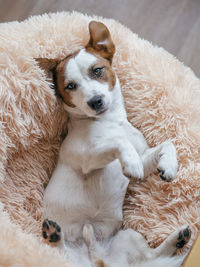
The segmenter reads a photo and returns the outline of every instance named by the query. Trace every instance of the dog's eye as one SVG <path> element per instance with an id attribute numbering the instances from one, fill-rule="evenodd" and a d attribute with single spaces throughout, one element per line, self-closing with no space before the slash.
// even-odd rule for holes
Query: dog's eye
<path id="1" fill-rule="evenodd" d="M 67 84 L 67 86 L 63 89 L 68 90 L 74 90 L 78 87 L 77 86 L 75 83 L 71 82 Z"/>
<path id="2" fill-rule="evenodd" d="M 99 68 L 96 68 L 92 70 L 94 75 L 97 77 L 100 77 L 102 75 L 103 67 Z"/>

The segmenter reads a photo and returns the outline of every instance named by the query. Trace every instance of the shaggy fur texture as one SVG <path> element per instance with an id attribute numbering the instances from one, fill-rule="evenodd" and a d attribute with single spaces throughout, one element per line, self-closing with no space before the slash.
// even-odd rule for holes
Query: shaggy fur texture
<path id="1" fill-rule="evenodd" d="M 120 80 L 125 100 L 130 122 L 142 132 L 150 146 L 154 146 L 168 139 L 174 143 L 178 153 L 179 169 L 177 178 L 171 183 L 162 182 L 155 174 L 148 178 L 147 182 L 140 184 L 130 183 L 124 207 L 124 225 L 135 229 L 145 236 L 152 246 L 156 246 L 174 230 L 184 224 L 191 224 L 192 237 L 188 247 L 190 247 L 200 227 L 200 126 L 199 122 L 200 114 L 200 82 L 190 69 L 186 67 L 171 55 L 161 48 L 155 47 L 148 42 L 140 39 L 128 29 L 113 20 L 93 18 L 77 13 L 62 13 L 33 17 L 21 23 L 16 22 L 0 24 L 0 159 L 0 198 L 5 210 L 4 212 L 1 205 L 0 216 L 1 233 L 0 238 L 0 266 L 12 266 L 17 262 L 21 266 L 73 266 L 66 262 L 63 255 L 41 243 L 40 235 L 41 227 L 41 207 L 44 188 L 48 182 L 55 164 L 63 135 L 66 131 L 67 114 L 63 110 L 61 101 L 57 100 L 45 79 L 45 74 L 36 64 L 33 58 L 41 57 L 56 58 L 63 58 L 84 46 L 89 39 L 88 24 L 91 19 L 100 20 L 108 26 L 116 47 L 116 53 L 112 63 Z"/>

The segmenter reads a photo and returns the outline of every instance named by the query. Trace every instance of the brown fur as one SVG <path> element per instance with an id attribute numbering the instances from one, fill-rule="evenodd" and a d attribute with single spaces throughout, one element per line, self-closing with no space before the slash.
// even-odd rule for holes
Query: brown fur
<path id="1" fill-rule="evenodd" d="M 111 64 L 106 60 L 100 56 L 95 54 L 98 60 L 96 64 L 89 70 L 89 76 L 94 79 L 99 80 L 97 81 L 106 83 L 105 82 L 109 84 L 109 89 L 111 90 L 113 89 L 116 82 L 116 78 L 113 70 L 112 69 Z M 92 73 L 92 69 L 97 68 L 99 67 L 104 67 L 102 74 L 99 78 L 95 78 L 93 74 Z"/>
<path id="2" fill-rule="evenodd" d="M 45 71 L 46 76 L 50 76 L 49 73 L 52 72 L 53 72 L 55 87 L 56 92 L 63 100 L 67 105 L 71 107 L 75 107 L 75 106 L 72 101 L 71 92 L 67 90 L 64 89 L 67 84 L 67 83 L 64 79 L 64 73 L 65 67 L 68 61 L 78 53 L 76 52 L 70 55 L 69 55 L 62 60 L 56 59 L 41 58 L 37 58 L 36 60 L 41 68 Z"/>
<path id="3" fill-rule="evenodd" d="M 64 78 L 64 75 L 65 67 L 68 62 L 74 55 L 74 54 L 67 57 L 59 63 L 56 69 L 55 68 L 54 79 L 55 84 L 56 82 L 56 87 L 57 93 L 61 96 L 63 100 L 67 105 L 71 107 L 75 107 L 75 106 L 72 101 L 71 92 L 72 91 L 66 90 L 65 89 L 67 83 Z"/>
<path id="4" fill-rule="evenodd" d="M 50 71 L 52 71 L 52 69 L 54 69 L 59 62 L 59 60 L 57 59 L 40 58 L 39 58 L 35 59 L 38 63 L 41 69 L 42 68 L 44 70 L 46 75 L 48 76 Z"/>
<path id="5" fill-rule="evenodd" d="M 98 54 L 102 57 L 112 62 L 113 57 L 115 52 L 115 47 L 110 35 L 110 33 L 106 26 L 102 23 L 101 22 L 91 21 L 89 24 L 90 39 L 87 45 L 86 44 L 86 49 L 89 53 Z"/>
<path id="6" fill-rule="evenodd" d="M 109 266 L 105 264 L 103 260 L 97 260 L 96 264 L 98 264 L 95 266 L 100 267 L 109 267 Z"/>
<path id="7" fill-rule="evenodd" d="M 87 45 L 86 46 L 86 51 L 90 53 L 95 55 L 98 59 L 98 61 L 93 68 L 96 67 L 102 67 L 103 65 L 104 69 L 102 75 L 98 80 L 104 82 L 108 82 L 110 90 L 112 90 L 115 84 L 116 80 L 115 75 L 111 67 L 112 60 L 115 52 L 115 47 L 113 41 L 112 41 L 110 33 L 106 26 L 102 23 L 94 21 L 91 21 L 89 25 L 90 39 Z M 99 42 L 103 42 L 103 44 L 99 44 Z"/>

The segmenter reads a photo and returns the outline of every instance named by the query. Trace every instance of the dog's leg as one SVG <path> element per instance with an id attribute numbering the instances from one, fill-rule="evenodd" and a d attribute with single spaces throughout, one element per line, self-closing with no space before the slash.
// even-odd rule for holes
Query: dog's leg
<path id="1" fill-rule="evenodd" d="M 161 245 L 156 248 L 151 250 L 151 254 L 150 257 L 154 257 L 155 258 L 161 256 L 171 256 L 175 253 L 177 249 L 183 248 L 186 243 L 190 240 L 191 235 L 191 231 L 189 227 L 187 226 L 182 226 L 182 227 L 171 234 L 165 241 L 161 243 Z"/>
<path id="2" fill-rule="evenodd" d="M 50 220 L 46 219 L 45 219 L 42 225 L 42 235 L 45 241 L 52 246 L 54 246 L 58 247 L 62 249 L 64 248 L 64 240 L 62 231 L 60 226 L 56 223 Z"/>
<path id="3" fill-rule="evenodd" d="M 155 147 L 151 148 L 149 148 L 144 137 L 141 132 L 134 128 L 130 123 L 126 122 L 124 125 L 124 128 L 126 132 L 127 137 L 131 144 L 135 147 L 138 152 L 138 153 L 142 159 L 144 170 L 144 177 L 146 177 L 150 174 L 158 170 L 160 174 L 160 176 L 163 180 L 170 181 L 176 176 L 178 166 L 176 154 L 176 150 L 173 144 L 172 143 L 167 141 Z"/>
<path id="4" fill-rule="evenodd" d="M 131 229 L 124 230 L 120 230 L 113 238 L 108 251 L 108 256 L 106 259 L 108 263 L 112 263 L 111 267 L 112 266 L 134 266 L 135 263 L 142 262 L 148 262 L 148 260 L 153 259 L 160 257 L 167 256 L 165 257 L 170 257 L 179 249 L 184 247 L 184 246 L 189 240 L 191 236 L 191 231 L 188 226 L 183 226 L 178 230 L 174 232 L 158 247 L 156 249 L 150 248 L 147 242 L 141 234 Z"/>
<path id="5" fill-rule="evenodd" d="M 97 242 L 96 238 L 95 237 L 93 226 L 90 224 L 85 224 L 83 227 L 83 238 L 88 248 L 88 255 L 91 261 L 95 267 L 108 267 L 108 265 L 104 262 L 103 258 L 104 259 L 106 254 L 104 246 L 99 243 L 101 242 Z"/>
<path id="6" fill-rule="evenodd" d="M 143 170 L 143 166 L 142 161 L 140 157 L 135 149 L 128 140 L 123 137 L 114 138 L 102 140 L 94 146 L 92 150 L 92 154 L 85 159 L 85 163 L 84 165 L 83 172 L 86 174 L 92 171 L 92 170 L 99 169 L 104 167 L 115 159 L 119 159 L 121 164 L 124 175 L 128 177 L 133 177 L 138 179 L 142 179 L 144 175 Z"/>
<path id="7" fill-rule="evenodd" d="M 176 154 L 176 150 L 174 146 L 171 142 L 165 142 L 155 147 L 146 149 L 142 156 L 142 160 L 144 168 L 144 176 L 146 177 L 150 174 L 158 170 L 159 173 L 161 178 L 162 179 L 168 182 L 172 180 L 176 175 L 178 166 Z"/>
<path id="8" fill-rule="evenodd" d="M 117 267 L 126 266 L 135 266 L 134 263 L 135 263 L 146 258 L 146 254 L 150 249 L 146 241 L 142 235 L 132 229 L 128 229 L 126 230 L 120 230 L 112 239 L 110 246 L 109 246 L 106 260 L 108 264 L 109 265 Z"/>

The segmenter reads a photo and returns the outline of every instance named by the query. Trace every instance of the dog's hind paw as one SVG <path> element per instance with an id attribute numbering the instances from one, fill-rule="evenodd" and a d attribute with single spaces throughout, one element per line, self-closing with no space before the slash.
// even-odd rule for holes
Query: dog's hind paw
<path id="1" fill-rule="evenodd" d="M 188 225 L 187 227 L 182 230 L 179 231 L 177 239 L 176 247 L 179 249 L 179 248 L 183 248 L 185 244 L 187 244 L 190 239 L 191 235 L 191 231 Z"/>
<path id="2" fill-rule="evenodd" d="M 46 219 L 46 221 L 45 219 L 42 225 L 42 235 L 44 239 L 48 242 L 52 243 L 56 243 L 61 240 L 61 229 L 59 225 L 58 225 L 54 222 L 50 220 Z"/>

